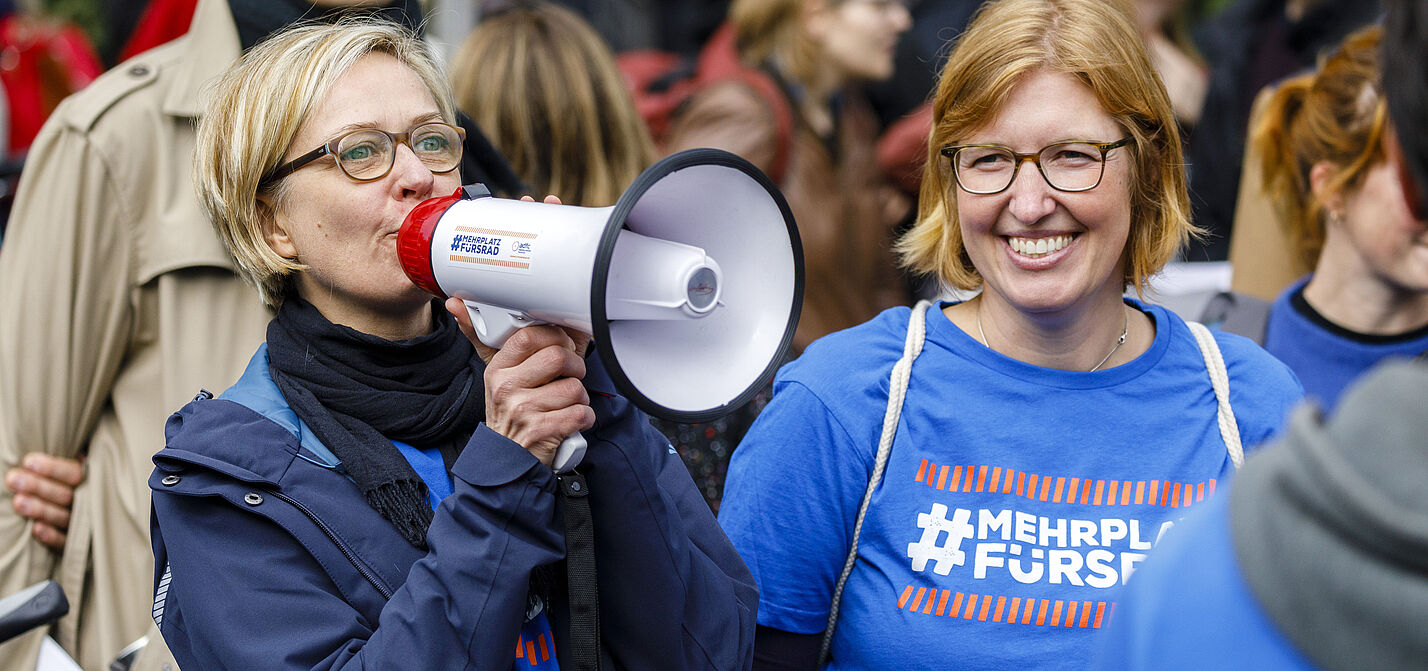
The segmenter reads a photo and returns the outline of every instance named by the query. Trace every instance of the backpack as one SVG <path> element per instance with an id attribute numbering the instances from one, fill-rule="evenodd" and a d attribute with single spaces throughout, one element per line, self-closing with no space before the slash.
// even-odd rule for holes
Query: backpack
<path id="1" fill-rule="evenodd" d="M 743 83 L 765 101 L 773 114 L 777 139 L 774 159 L 768 175 L 777 185 L 785 178 L 794 139 L 794 119 L 792 106 L 780 83 L 768 72 L 744 64 L 738 57 L 732 27 L 726 23 L 715 32 L 696 59 L 665 51 L 647 49 L 624 52 L 617 56 L 617 65 L 634 100 L 636 109 L 648 128 L 657 146 L 664 146 L 672 122 L 695 95 L 711 85 L 733 81 Z"/>
<path id="2" fill-rule="evenodd" d="M 1263 347 L 1266 337 L 1268 320 L 1272 307 L 1271 303 L 1244 293 L 1234 292 L 1220 292 L 1211 298 L 1199 318 L 1200 322 L 1223 331 L 1247 337 Z"/>

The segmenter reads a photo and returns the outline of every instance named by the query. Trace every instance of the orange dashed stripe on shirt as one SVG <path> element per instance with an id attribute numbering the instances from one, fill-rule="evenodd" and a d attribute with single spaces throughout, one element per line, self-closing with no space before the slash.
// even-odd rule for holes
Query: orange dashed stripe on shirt
<path id="1" fill-rule="evenodd" d="M 1187 507 L 1213 495 L 1217 484 L 1213 478 L 1200 482 L 1105 480 L 1033 473 L 989 465 L 959 465 L 939 464 L 923 459 L 913 480 L 941 491 L 952 493 L 992 493 L 1011 494 L 1034 501 L 1103 506 L 1145 505 L 1174 508 Z"/>
<path id="2" fill-rule="evenodd" d="M 1108 619 L 1116 604 L 1109 602 L 1041 599 L 1001 595 L 963 593 L 950 590 L 907 585 L 898 601 L 898 609 L 909 613 L 999 624 L 1014 624 L 1071 628 L 1086 628 L 1099 629 Z M 534 655 L 534 648 L 528 648 L 528 656 Z M 542 654 L 546 653 L 543 639 Z"/>
<path id="3" fill-rule="evenodd" d="M 915 611 L 919 608 L 926 593 L 926 587 L 922 588 L 918 588 L 916 595 L 913 600 L 910 610 Z"/>

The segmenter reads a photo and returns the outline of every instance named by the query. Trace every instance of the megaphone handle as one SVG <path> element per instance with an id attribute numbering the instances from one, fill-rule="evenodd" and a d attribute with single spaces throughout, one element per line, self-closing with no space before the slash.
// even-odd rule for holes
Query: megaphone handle
<path id="1" fill-rule="evenodd" d="M 469 301 L 464 301 L 474 329 L 478 338 L 489 347 L 500 349 L 511 335 L 518 329 L 536 323 L 521 313 L 497 306 Z"/>
<path id="2" fill-rule="evenodd" d="M 581 463 L 587 450 L 588 444 L 583 435 L 577 432 L 567 437 L 558 447 L 552 463 L 553 470 L 558 473 L 564 473 L 572 470 Z"/>

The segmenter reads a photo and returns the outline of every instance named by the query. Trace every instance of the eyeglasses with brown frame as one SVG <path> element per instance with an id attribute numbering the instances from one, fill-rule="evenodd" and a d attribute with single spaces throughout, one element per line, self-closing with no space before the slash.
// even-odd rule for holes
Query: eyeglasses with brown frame
<path id="1" fill-rule="evenodd" d="M 439 122 L 426 122 L 400 133 L 391 133 L 378 129 L 359 129 L 346 133 L 311 151 L 275 168 L 262 178 L 260 185 L 270 184 L 327 155 L 333 156 L 344 175 L 357 182 L 373 181 L 386 176 L 394 166 L 397 144 L 406 144 L 420 161 L 436 174 L 447 173 L 457 168 L 462 157 L 465 134 L 464 129 Z"/>
<path id="2" fill-rule="evenodd" d="M 1045 181 L 1054 189 L 1064 192 L 1080 192 L 1092 190 L 1102 181 L 1107 152 L 1129 144 L 1133 138 L 1127 137 L 1113 142 L 1070 141 L 1054 143 L 1032 153 L 1019 153 L 1005 146 L 985 144 L 952 145 L 941 148 L 940 153 L 949 159 L 957 184 L 966 192 L 978 195 L 992 195 L 1006 190 L 1014 181 L 1021 165 L 1027 161 L 1034 163 Z"/>

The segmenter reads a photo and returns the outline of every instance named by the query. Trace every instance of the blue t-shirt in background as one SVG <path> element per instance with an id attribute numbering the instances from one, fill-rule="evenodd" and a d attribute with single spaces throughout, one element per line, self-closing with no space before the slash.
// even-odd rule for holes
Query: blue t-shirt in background
<path id="1" fill-rule="evenodd" d="M 1156 337 L 1148 351 L 1127 364 L 1091 373 L 1045 369 L 1002 356 L 962 332 L 934 307 L 929 311 L 926 346 L 915 364 L 886 473 L 873 498 L 860 540 L 858 561 L 845 589 L 832 651 L 834 669 L 933 668 L 981 669 L 1058 668 L 1087 660 L 1092 634 L 1112 617 L 1115 593 L 1165 530 L 1224 483 L 1233 470 L 1217 424 L 1217 405 L 1201 353 L 1185 323 L 1163 308 L 1127 301 L 1155 319 Z M 889 371 L 903 350 L 909 310 L 902 307 L 815 343 L 777 376 L 774 398 L 734 453 L 719 519 L 760 586 L 759 624 L 798 633 L 820 633 L 825 627 L 833 586 L 846 556 L 859 503 L 869 479 L 887 400 Z M 1245 338 L 1217 333 L 1229 374 L 1232 405 L 1247 449 L 1273 436 L 1302 392 L 1291 371 Z"/>
<path id="2" fill-rule="evenodd" d="M 1309 305 L 1302 295 L 1309 278 L 1305 278 L 1290 287 L 1276 299 L 1271 309 L 1266 329 L 1264 348 L 1294 370 L 1304 388 L 1307 396 L 1318 401 L 1326 412 L 1332 411 L 1343 391 L 1364 372 L 1386 359 L 1395 357 L 1412 358 L 1428 351 L 1428 327 L 1397 335 L 1381 336 L 1361 334 L 1343 328 L 1327 320 Z"/>

